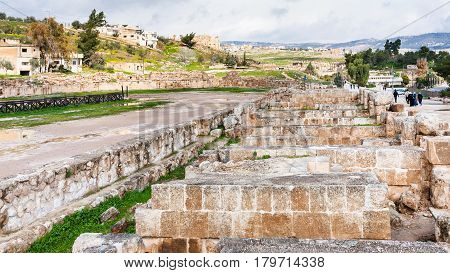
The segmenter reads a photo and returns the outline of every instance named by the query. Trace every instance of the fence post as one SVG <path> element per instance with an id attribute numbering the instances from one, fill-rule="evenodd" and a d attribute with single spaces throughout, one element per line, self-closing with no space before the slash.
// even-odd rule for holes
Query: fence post
<path id="1" fill-rule="evenodd" d="M 126 90 L 126 95 L 128 99 L 129 96 L 129 88 L 127 85 Z"/>
<path id="2" fill-rule="evenodd" d="M 122 89 L 121 94 L 122 92 L 122 99 L 125 99 L 124 90 L 123 84 L 121 88 Z"/>

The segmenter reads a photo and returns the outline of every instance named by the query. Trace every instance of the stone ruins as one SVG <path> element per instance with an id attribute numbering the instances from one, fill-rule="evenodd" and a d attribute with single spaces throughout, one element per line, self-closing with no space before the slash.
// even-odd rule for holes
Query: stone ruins
<path id="1" fill-rule="evenodd" d="M 146 252 L 177 252 L 258 251 L 254 244 L 287 244 L 281 238 L 296 238 L 297 248 L 308 252 L 321 244 L 308 243 L 309 249 L 301 239 L 359 240 L 357 249 L 365 249 L 369 252 L 380 251 L 420 252 L 422 245 L 372 241 L 371 240 L 391 240 L 390 203 L 394 204 L 401 213 L 412 213 L 433 207 L 436 215 L 441 215 L 436 228 L 437 241 L 448 241 L 448 225 L 450 162 L 448 124 L 423 115 L 412 116 L 405 112 L 391 112 L 393 98 L 389 92 L 330 90 L 315 90 L 277 89 L 262 100 L 243 108 L 238 108 L 223 121 L 227 135 L 240 138 L 240 144 L 204 152 L 195 164 L 186 168 L 186 179 L 152 186 L 152 199 L 146 206 L 136 209 L 136 233 L 142 237 Z M 356 251 L 337 247 L 337 252 Z"/>
<path id="2" fill-rule="evenodd" d="M 126 191 L 143 189 L 174 168 L 197 159 L 186 168 L 186 179 L 152 186 L 152 199 L 135 210 L 136 235 L 116 235 L 84 234 L 77 239 L 73 248 L 74 252 L 261 252 L 287 250 L 309 252 L 321 251 L 326 243 L 336 252 L 448 252 L 450 208 L 450 147 L 449 124 L 428 113 L 405 112 L 400 105 L 394 105 L 392 93 L 366 90 L 350 91 L 340 89 L 306 90 L 285 87 L 273 90 L 258 100 L 185 124 L 159 130 L 150 135 L 72 159 L 8 179 L 0 185 L 0 252 L 22 252 L 66 216 L 84 207 L 94 207 L 110 196 L 122 196 Z M 395 214 L 416 214 L 430 211 L 435 220 L 435 242 L 398 242 L 392 240 L 392 221 Z M 221 136 L 223 127 L 225 135 L 240 142 L 229 146 L 224 144 L 198 154 L 203 146 Z"/>

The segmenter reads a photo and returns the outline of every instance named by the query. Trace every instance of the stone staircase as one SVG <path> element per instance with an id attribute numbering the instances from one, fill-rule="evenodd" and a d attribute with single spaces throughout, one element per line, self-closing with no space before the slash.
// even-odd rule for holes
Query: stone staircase
<path id="1" fill-rule="evenodd" d="M 240 130 L 241 143 L 227 149 L 225 156 L 213 152 L 206 156 L 194 166 L 186 169 L 186 179 L 152 187 L 151 206 L 136 211 L 136 221 L 137 233 L 144 238 L 147 252 L 214 252 L 219 238 L 287 238 L 310 239 L 365 239 L 386 240 L 391 238 L 388 202 L 389 191 L 388 184 L 393 183 L 400 187 L 413 182 L 414 176 L 420 177 L 422 153 L 393 146 L 370 146 L 379 143 L 388 145 L 394 141 L 386 141 L 386 130 L 384 125 L 378 124 L 358 102 L 358 94 L 342 90 L 311 90 L 288 93 L 243 115 Z"/>
<path id="2" fill-rule="evenodd" d="M 260 109 L 253 113 L 249 114 L 243 125 L 242 142 L 244 146 L 268 147 L 281 146 L 343 145 L 360 145 L 364 139 L 386 137 L 385 127 L 376 123 L 375 119 L 369 117 L 369 112 L 357 103 L 357 98 L 354 93 L 339 90 L 323 92 L 313 91 L 293 95 L 287 99 L 273 102 L 264 109 Z M 329 92 L 329 97 L 321 95 Z"/>

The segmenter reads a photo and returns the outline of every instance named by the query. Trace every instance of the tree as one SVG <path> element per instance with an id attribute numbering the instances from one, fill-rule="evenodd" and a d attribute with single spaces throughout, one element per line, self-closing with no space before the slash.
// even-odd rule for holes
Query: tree
<path id="1" fill-rule="evenodd" d="M 386 52 L 389 53 L 390 56 L 396 56 L 399 54 L 399 50 L 401 45 L 401 41 L 402 40 L 398 39 L 394 42 L 389 42 L 391 41 L 387 40 L 384 47 Z"/>
<path id="2" fill-rule="evenodd" d="M 82 28 L 82 24 L 77 20 L 76 20 L 71 23 L 73 24 L 71 24 L 74 29 L 80 29 Z"/>
<path id="3" fill-rule="evenodd" d="M 341 73 L 339 71 L 337 74 L 336 72 L 334 79 L 334 83 L 337 87 L 342 88 L 344 86 L 345 82 L 345 81 Z"/>
<path id="4" fill-rule="evenodd" d="M 408 86 L 409 82 L 410 84 L 410 80 L 409 78 L 406 74 L 402 74 L 402 82 L 404 86 Z"/>
<path id="5" fill-rule="evenodd" d="M 10 61 L 2 59 L 0 59 L 0 68 L 2 68 L 6 70 L 6 75 L 7 75 L 9 70 L 14 70 L 14 67 Z"/>
<path id="6" fill-rule="evenodd" d="M 7 16 L 6 17 L 6 13 L 2 12 L 0 12 L 0 20 L 6 20 Z"/>
<path id="7" fill-rule="evenodd" d="M 97 13 L 95 8 L 91 13 L 87 22 L 83 26 L 83 31 L 80 35 L 80 38 L 78 42 L 78 48 L 84 56 L 84 62 L 92 66 L 91 58 L 98 48 L 100 41 L 98 38 L 99 32 L 95 29 L 102 26 L 106 24 L 105 16 L 103 12 Z"/>
<path id="8" fill-rule="evenodd" d="M 348 68 L 348 72 L 352 80 L 357 84 L 361 86 L 366 86 L 369 76 L 369 71 L 370 67 L 369 64 L 365 64 L 363 60 L 361 58 L 357 58 L 350 64 Z"/>
<path id="9" fill-rule="evenodd" d="M 316 73 L 314 68 L 311 62 L 310 62 L 306 68 L 305 71 L 305 73 L 312 75 L 315 75 Z"/>
<path id="10" fill-rule="evenodd" d="M 449 84 L 450 82 L 450 56 L 446 55 L 448 56 L 443 60 L 441 62 L 437 63 L 436 64 L 433 70 L 440 76 L 444 78 Z"/>
<path id="11" fill-rule="evenodd" d="M 225 62 L 226 66 L 231 67 L 233 67 L 237 65 L 237 58 L 235 56 L 228 54 L 227 54 Z"/>
<path id="12" fill-rule="evenodd" d="M 184 45 L 189 48 L 193 48 L 195 45 L 197 43 L 193 41 L 194 37 L 195 37 L 195 33 L 192 33 L 185 35 L 181 37 L 181 41 L 183 44 Z"/>
<path id="13" fill-rule="evenodd" d="M 53 18 L 49 18 L 41 22 L 35 22 L 30 25 L 29 31 L 28 35 L 35 46 L 39 48 L 40 54 L 40 58 L 43 60 L 45 72 L 47 69 L 47 60 L 51 57 L 60 57 L 68 60 L 70 56 L 74 49 L 74 46 L 69 37 L 65 32 L 63 25 L 58 23 Z"/>

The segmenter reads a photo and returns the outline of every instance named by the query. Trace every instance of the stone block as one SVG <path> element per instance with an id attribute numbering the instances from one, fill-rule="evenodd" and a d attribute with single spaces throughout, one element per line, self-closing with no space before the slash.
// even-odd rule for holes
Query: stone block
<path id="1" fill-rule="evenodd" d="M 185 238 L 208 238 L 208 213 L 199 211 L 188 211 L 183 213 L 182 211 L 180 219 L 181 223 L 180 233 L 180 237 Z"/>
<path id="2" fill-rule="evenodd" d="M 426 143 L 427 141 L 427 151 L 426 155 L 429 162 L 435 165 L 450 165 L 450 136 L 442 136 L 444 137 L 427 138 Z"/>
<path id="3" fill-rule="evenodd" d="M 137 208 L 135 213 L 136 225 L 136 232 L 139 236 L 144 237 L 160 237 L 161 224 L 160 226 L 161 215 L 162 211 L 160 210 L 144 208 Z"/>
<path id="4" fill-rule="evenodd" d="M 307 162 L 307 171 L 312 174 L 330 173 L 330 165 L 329 161 L 322 161 L 315 160 Z"/>
<path id="5" fill-rule="evenodd" d="M 291 207 L 291 194 L 290 190 L 286 187 L 274 187 L 272 190 L 272 204 L 273 212 L 285 212 L 290 211 Z"/>
<path id="6" fill-rule="evenodd" d="M 183 211 L 185 207 L 185 186 L 183 185 L 174 185 L 169 188 L 169 208 L 170 210 L 174 210 Z"/>
<path id="7" fill-rule="evenodd" d="M 381 148 L 383 149 L 378 149 L 376 152 L 376 167 L 379 168 L 398 168 L 400 167 L 400 163 L 399 158 L 401 158 L 401 154 L 399 150 L 395 149 L 385 148 Z"/>
<path id="8" fill-rule="evenodd" d="M 431 201 L 434 207 L 440 209 L 450 209 L 450 166 L 444 165 L 433 166 L 431 177 Z"/>
<path id="9" fill-rule="evenodd" d="M 332 238 L 339 239 L 361 239 L 363 234 L 362 230 L 362 226 L 363 220 L 361 214 L 357 213 L 340 213 L 336 214 L 331 214 L 331 222 Z"/>
<path id="10" fill-rule="evenodd" d="M 222 205 L 221 192 L 220 186 L 216 185 L 207 185 L 203 187 L 203 209 L 208 210 L 220 210 L 222 209 Z"/>
<path id="11" fill-rule="evenodd" d="M 268 238 L 273 237 L 290 237 L 292 232 L 292 215 L 288 214 L 279 214 L 263 213 L 261 217 L 262 221 L 261 233 L 262 237 Z"/>
<path id="12" fill-rule="evenodd" d="M 234 215 L 230 212 L 208 212 L 208 238 L 216 238 L 229 237 L 233 234 L 232 223 L 233 219 L 232 215 Z"/>
<path id="13" fill-rule="evenodd" d="M 325 239 L 331 237 L 331 225 L 330 216 L 325 213 L 304 213 L 293 213 L 293 235 L 295 238 L 314 239 Z"/>
<path id="14" fill-rule="evenodd" d="M 145 248 L 143 240 L 139 236 L 132 234 L 109 234 L 105 235 L 98 233 L 83 233 L 76 239 L 72 248 L 72 253 L 144 253 Z"/>
<path id="15" fill-rule="evenodd" d="M 262 235 L 262 218 L 261 213 L 257 212 L 242 212 L 238 213 L 234 213 L 233 220 L 233 237 L 246 238 L 260 238 Z"/>
<path id="16" fill-rule="evenodd" d="M 271 212 L 272 210 L 272 188 L 270 187 L 257 187 L 256 190 L 256 196 L 257 210 L 260 211 Z"/>
<path id="17" fill-rule="evenodd" d="M 300 187 L 302 186 L 297 186 L 292 189 L 291 194 L 291 210 L 294 211 L 310 211 L 309 202 L 309 188 L 306 186 Z"/>
<path id="18" fill-rule="evenodd" d="M 380 210 L 388 207 L 387 192 L 387 186 L 381 185 L 371 185 L 366 188 L 367 197 L 366 198 L 366 208 L 371 209 Z"/>
<path id="19" fill-rule="evenodd" d="M 185 204 L 186 210 L 201 210 L 203 201 L 202 194 L 202 188 L 198 186 L 187 186 L 185 190 L 186 190 L 186 195 Z"/>
<path id="20" fill-rule="evenodd" d="M 326 200 L 327 206 L 327 210 L 330 212 L 342 212 L 347 210 L 346 191 L 345 186 L 327 186 L 327 196 Z"/>
<path id="21" fill-rule="evenodd" d="M 366 187 L 364 186 L 352 186 L 348 185 L 350 186 L 346 186 L 347 207 L 347 210 L 350 212 L 360 211 L 364 209 L 365 203 L 366 191 Z"/>
<path id="22" fill-rule="evenodd" d="M 374 151 L 370 149 L 357 149 L 356 152 L 356 156 L 355 163 L 354 167 L 368 168 L 372 168 L 376 166 L 376 158 L 375 151 Z"/>
<path id="23" fill-rule="evenodd" d="M 182 212 L 178 211 L 162 211 L 161 215 L 160 224 L 160 236 L 163 237 L 175 238 L 179 237 L 180 233 L 180 227 L 183 223 L 181 221 Z"/>
<path id="24" fill-rule="evenodd" d="M 240 205 L 241 198 L 240 187 L 236 186 L 222 186 L 221 189 L 221 196 L 223 208 L 223 210 L 228 211 L 233 211 L 240 210 L 241 204 Z"/>
<path id="25" fill-rule="evenodd" d="M 395 112 L 404 112 L 405 108 L 404 109 L 404 104 L 396 103 L 395 104 L 391 104 L 390 109 L 390 111 Z"/>
<path id="26" fill-rule="evenodd" d="M 363 238 L 368 239 L 387 240 L 391 238 L 390 220 L 389 209 L 385 209 L 381 211 L 365 211 L 363 215 Z"/>
<path id="27" fill-rule="evenodd" d="M 151 197 L 152 208 L 156 209 L 163 210 L 169 209 L 169 202 L 170 204 L 169 195 L 169 187 L 165 185 L 158 184 L 152 186 L 152 199 Z"/>
<path id="28" fill-rule="evenodd" d="M 256 211 L 256 187 L 250 186 L 243 186 L 241 189 L 241 209 L 244 211 Z"/>
<path id="29" fill-rule="evenodd" d="M 324 186 L 311 186 L 309 191 L 310 195 L 310 211 L 313 212 L 325 212 L 327 211 L 326 198 L 326 187 Z"/>

